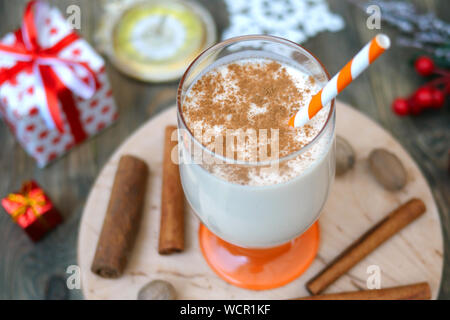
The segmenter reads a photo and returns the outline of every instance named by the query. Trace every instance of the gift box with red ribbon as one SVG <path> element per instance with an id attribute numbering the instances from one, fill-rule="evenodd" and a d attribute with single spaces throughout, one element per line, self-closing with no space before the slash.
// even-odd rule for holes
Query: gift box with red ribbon
<path id="1" fill-rule="evenodd" d="M 21 28 L 13 33 L 8 34 L 0 40 L 0 113 L 18 140 L 28 153 L 37 160 L 39 167 L 44 166 L 76 145 L 105 128 L 115 120 L 118 115 L 104 66 L 104 61 L 85 40 L 79 37 L 58 10 L 41 1 L 31 1 L 26 6 Z"/>
<path id="2" fill-rule="evenodd" d="M 19 192 L 10 194 L 0 202 L 6 211 L 11 217 L 27 234 L 35 242 L 39 240 L 49 231 L 62 222 L 62 217 L 51 201 L 35 181 L 29 181 L 24 184 Z"/>

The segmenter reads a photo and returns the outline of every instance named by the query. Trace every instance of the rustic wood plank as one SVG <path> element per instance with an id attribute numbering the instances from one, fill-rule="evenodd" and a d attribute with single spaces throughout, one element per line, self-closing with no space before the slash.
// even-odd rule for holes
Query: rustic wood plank
<path id="1" fill-rule="evenodd" d="M 172 104 L 176 93 L 176 82 L 155 85 L 135 81 L 119 73 L 110 65 L 107 69 L 121 114 L 118 122 L 100 135 L 86 142 L 55 163 L 44 169 L 37 169 L 32 159 L 28 157 L 9 132 L 4 123 L 0 122 L 0 138 L 2 149 L 0 156 L 1 181 L 0 197 L 18 188 L 24 179 L 34 178 L 46 189 L 64 215 L 66 222 L 40 243 L 33 245 L 5 213 L 0 213 L 0 251 L 2 255 L 0 262 L 0 299 L 39 299 L 55 297 L 83 298 L 78 290 L 69 291 L 66 295 L 59 290 L 62 278 L 66 278 L 66 266 L 76 263 L 76 241 L 80 214 L 90 188 L 101 167 L 120 143 L 150 117 Z M 394 97 L 409 94 L 422 82 L 405 60 L 411 56 L 411 50 L 393 47 L 389 54 L 382 58 L 367 72 L 340 95 L 340 99 L 356 107 L 374 119 L 393 134 L 405 147 L 417 162 L 428 180 L 440 210 L 446 244 L 450 239 L 450 185 L 447 170 L 449 142 L 450 138 L 450 108 L 415 118 L 401 119 L 393 116 L 389 108 Z M 323 33 L 308 41 L 305 46 L 316 54 L 333 74 L 376 32 L 365 29 L 365 13 L 345 1 L 329 1 L 332 10 L 342 15 L 346 22 L 346 29 L 337 33 Z M 82 9 L 82 27 L 80 32 L 86 39 L 91 40 L 100 8 L 99 0 L 53 0 L 49 1 L 64 12 L 69 4 L 78 4 Z M 0 0 L 0 35 L 17 28 L 22 15 L 25 0 Z M 200 0 L 212 13 L 218 25 L 219 34 L 229 22 L 226 8 L 222 0 Z M 449 19 L 450 3 L 444 0 L 415 0 L 421 9 L 434 11 L 443 19 Z M 440 298 L 450 299 L 450 248 L 446 247 L 444 272 Z M 384 25 L 381 30 L 395 36 L 396 31 Z"/>

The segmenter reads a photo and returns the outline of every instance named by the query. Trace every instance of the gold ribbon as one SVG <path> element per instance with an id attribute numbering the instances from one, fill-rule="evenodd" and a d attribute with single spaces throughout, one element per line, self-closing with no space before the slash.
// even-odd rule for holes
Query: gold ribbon
<path id="1" fill-rule="evenodd" d="M 16 194 L 8 194 L 8 200 L 20 204 L 20 207 L 11 214 L 12 218 L 16 223 L 20 216 L 26 213 L 28 208 L 30 208 L 35 217 L 36 217 L 44 228 L 49 229 L 49 224 L 47 223 L 38 209 L 46 204 L 45 195 L 43 191 L 38 188 L 38 190 L 32 194 L 33 188 L 33 184 L 30 182 L 26 182 L 22 187 L 20 192 Z"/>
<path id="2" fill-rule="evenodd" d="M 39 219 L 43 215 L 39 212 L 38 208 L 43 206 L 47 203 L 45 201 L 34 199 L 33 197 L 42 197 L 44 192 L 40 191 L 31 197 L 29 192 L 26 193 L 26 195 L 16 194 L 8 194 L 8 200 L 20 204 L 21 206 L 11 214 L 13 221 L 17 222 L 18 218 L 27 212 L 27 209 L 30 208 L 35 216 Z"/>

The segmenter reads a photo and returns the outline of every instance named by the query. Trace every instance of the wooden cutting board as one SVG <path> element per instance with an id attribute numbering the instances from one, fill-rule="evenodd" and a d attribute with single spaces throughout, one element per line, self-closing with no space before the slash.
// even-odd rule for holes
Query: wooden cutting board
<path id="1" fill-rule="evenodd" d="M 357 152 L 356 167 L 341 177 L 336 178 L 331 190 L 331 194 L 320 217 L 321 241 L 318 256 L 310 267 L 302 276 L 285 286 L 273 290 L 255 291 L 238 288 L 227 283 L 215 275 L 204 260 L 197 241 L 198 221 L 191 208 L 186 207 L 186 250 L 182 253 L 161 257 L 157 252 L 160 212 L 161 183 L 164 127 L 170 124 L 176 124 L 176 107 L 171 108 L 148 121 L 121 145 L 104 167 L 93 186 L 85 207 L 81 222 L 78 243 L 78 262 L 82 272 L 82 289 L 86 299 L 136 299 L 137 293 L 142 286 L 153 279 L 163 279 L 173 283 L 179 299 L 282 299 L 306 296 L 305 283 L 315 275 L 337 255 L 370 227 L 399 205 L 412 197 L 422 198 L 427 207 L 427 212 L 420 218 L 380 247 L 328 288 L 326 292 L 334 292 L 365 289 L 368 276 L 367 267 L 377 265 L 381 271 L 381 287 L 388 287 L 426 281 L 430 284 L 433 298 L 438 297 L 443 265 L 443 242 L 439 215 L 428 184 L 414 161 L 394 138 L 373 121 L 351 107 L 337 102 L 337 133 L 347 139 Z M 120 279 L 104 279 L 92 273 L 90 269 L 104 217 L 118 161 L 122 154 L 131 154 L 146 160 L 151 170 L 143 217 L 135 246 L 124 274 Z M 406 167 L 409 181 L 404 189 L 395 193 L 385 191 L 374 179 L 368 170 L 367 157 L 371 150 L 378 147 L 384 147 L 397 155 Z"/>

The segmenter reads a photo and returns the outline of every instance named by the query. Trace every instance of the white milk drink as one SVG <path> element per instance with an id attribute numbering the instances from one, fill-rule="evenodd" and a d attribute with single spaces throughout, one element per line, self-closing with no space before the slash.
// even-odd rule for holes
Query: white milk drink
<path id="1" fill-rule="evenodd" d="M 208 229 L 227 242 L 244 247 L 269 247 L 287 242 L 306 231 L 318 218 L 329 192 L 335 169 L 334 144 L 334 114 L 330 114 L 330 107 L 323 108 L 304 128 L 288 128 L 288 119 L 301 108 L 305 108 L 310 99 L 324 85 L 311 76 L 303 66 L 287 61 L 277 61 L 269 57 L 236 54 L 217 61 L 204 70 L 191 85 L 182 103 L 182 114 L 181 119 L 192 134 L 209 132 L 217 135 L 215 139 L 198 141 L 204 148 L 203 152 L 220 161 L 199 161 L 192 163 L 192 150 L 184 143 L 180 143 L 181 155 L 180 172 L 184 191 L 191 206 Z M 240 146 L 237 142 L 227 145 L 229 136 L 235 137 L 238 142 L 237 132 L 246 132 Z M 264 145 L 268 150 L 264 159 L 259 153 L 265 150 Z M 225 142 L 217 143 L 217 136 L 222 136 Z M 186 135 L 181 133 L 180 138 L 186 143 Z M 219 145 L 224 147 L 219 153 Z"/>

